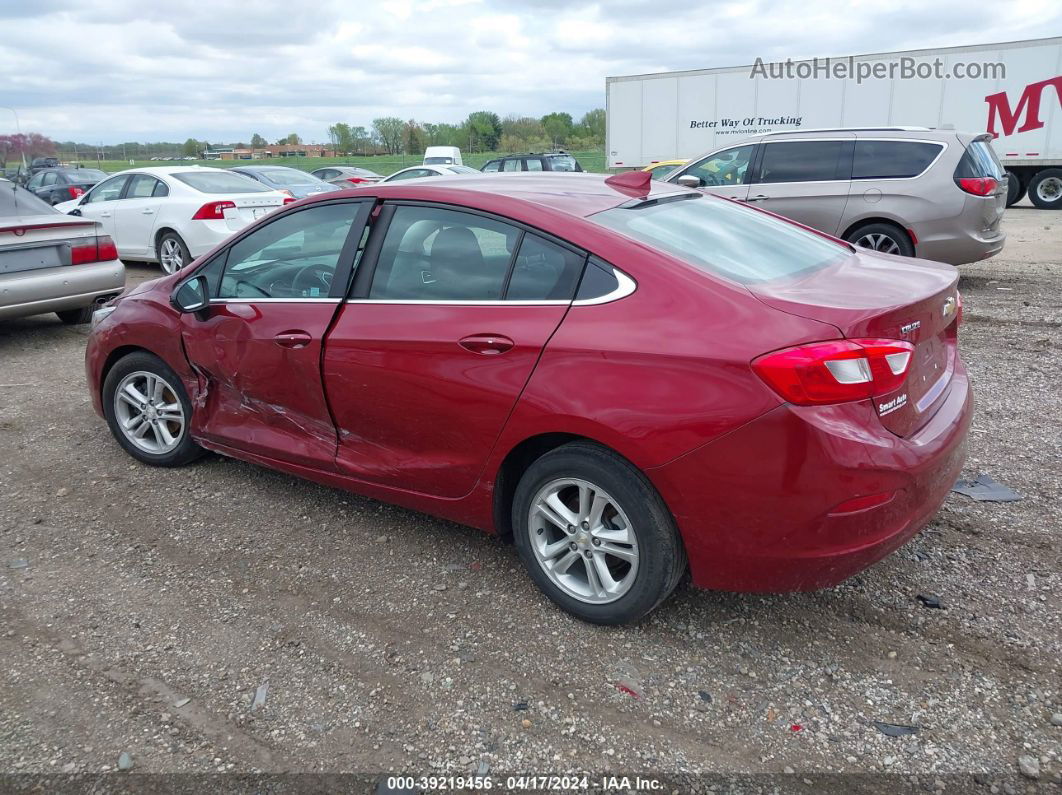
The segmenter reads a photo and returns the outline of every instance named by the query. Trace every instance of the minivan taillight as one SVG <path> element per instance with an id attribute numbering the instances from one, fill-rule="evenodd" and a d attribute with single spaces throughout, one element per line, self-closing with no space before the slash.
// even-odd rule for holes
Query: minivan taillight
<path id="1" fill-rule="evenodd" d="M 914 349 L 911 343 L 901 340 L 877 339 L 854 339 L 820 342 L 776 351 L 756 358 L 751 364 L 757 375 L 786 401 L 798 405 L 824 405 L 866 399 L 890 393 L 901 386 L 906 379 Z"/>
<path id="2" fill-rule="evenodd" d="M 86 243 L 79 241 L 71 244 L 71 264 L 75 265 L 114 260 L 118 258 L 116 246 L 111 237 L 104 235 L 88 239 Z"/>
<path id="3" fill-rule="evenodd" d="M 192 220 L 224 220 L 224 210 L 229 209 L 235 209 L 236 205 L 233 201 L 222 200 L 205 203 L 192 217 Z"/>
<path id="4" fill-rule="evenodd" d="M 992 195 L 996 190 L 999 183 L 995 178 L 989 177 L 965 177 L 955 179 L 961 190 L 972 195 L 983 196 Z"/>

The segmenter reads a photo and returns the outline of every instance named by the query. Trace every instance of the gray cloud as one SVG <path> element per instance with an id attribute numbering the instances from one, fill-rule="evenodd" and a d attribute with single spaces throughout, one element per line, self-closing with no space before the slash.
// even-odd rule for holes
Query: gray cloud
<path id="1" fill-rule="evenodd" d="M 0 6 L 0 74 L 4 75 L 3 104 L 17 107 L 24 127 L 61 139 L 103 141 L 181 139 L 191 136 L 213 140 L 248 139 L 254 131 L 272 138 L 295 130 L 308 140 L 325 140 L 327 126 L 336 121 L 368 125 L 373 117 L 386 114 L 428 121 L 457 121 L 476 109 L 533 115 L 562 109 L 575 115 L 604 104 L 604 77 L 614 75 L 746 64 L 755 60 L 829 56 L 1040 37 L 1062 33 L 1062 10 L 1055 1 L 1026 0 L 1005 4 L 971 4 L 967 1 L 824 4 L 758 0 L 706 4 L 698 0 L 581 2 L 577 0 L 393 0 L 371 3 L 318 0 L 311 4 L 186 0 L 157 4 L 134 0 L 95 0 L 91 3 L 39 0 Z M 0 109 L 0 133 L 14 125 Z M 41 47 L 42 31 L 53 46 Z"/>

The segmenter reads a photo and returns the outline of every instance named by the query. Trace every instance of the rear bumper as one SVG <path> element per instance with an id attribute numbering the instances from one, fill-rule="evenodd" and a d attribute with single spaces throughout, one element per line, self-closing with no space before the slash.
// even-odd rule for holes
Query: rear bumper
<path id="1" fill-rule="evenodd" d="M 85 307 L 102 298 L 117 294 L 123 290 L 125 281 L 125 269 L 119 259 L 107 262 L 79 265 L 71 265 L 0 275 L 0 319 L 26 316 Z"/>
<path id="2" fill-rule="evenodd" d="M 1002 231 L 974 233 L 964 230 L 958 230 L 955 234 L 939 235 L 920 239 L 916 247 L 916 257 L 957 265 L 980 261 L 996 255 L 1003 249 L 1007 235 Z"/>
<path id="3" fill-rule="evenodd" d="M 835 585 L 887 556 L 918 532 L 936 513 L 958 476 L 965 457 L 965 441 L 972 413 L 972 397 L 966 373 L 960 362 L 944 402 L 928 423 L 911 438 L 899 438 L 883 428 L 869 401 L 825 407 L 782 406 L 726 436 L 664 466 L 647 472 L 676 517 L 688 553 L 693 582 L 700 587 L 737 591 L 779 592 L 816 589 Z M 892 493 L 888 503 L 857 512 L 834 514 L 833 509 L 853 497 Z"/>

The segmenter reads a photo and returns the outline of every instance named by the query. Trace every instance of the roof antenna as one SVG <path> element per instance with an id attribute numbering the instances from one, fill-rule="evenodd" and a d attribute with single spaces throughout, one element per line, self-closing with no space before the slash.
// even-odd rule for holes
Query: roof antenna
<path id="1" fill-rule="evenodd" d="M 626 195 L 634 197 L 643 197 L 649 194 L 651 187 L 652 173 L 647 171 L 628 171 L 616 174 L 606 178 L 605 183 L 614 189 Z"/>

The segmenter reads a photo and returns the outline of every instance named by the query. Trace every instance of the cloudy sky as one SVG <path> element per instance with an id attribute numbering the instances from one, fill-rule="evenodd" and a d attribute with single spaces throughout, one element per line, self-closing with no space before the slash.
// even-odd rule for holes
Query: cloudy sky
<path id="1" fill-rule="evenodd" d="M 257 131 L 271 140 L 295 130 L 307 141 L 327 141 L 327 125 L 339 121 L 368 126 L 374 116 L 393 115 L 425 121 L 457 121 L 478 109 L 538 116 L 555 109 L 578 115 L 604 104 L 605 76 L 753 63 L 754 59 L 777 60 L 1016 40 L 1062 34 L 1062 4 L 1055 0 L 959 0 L 821 3 L 769 0 L 707 1 L 455 0 L 239 0 L 0 0 L 0 106 L 16 107 L 23 131 L 35 130 L 57 139 L 108 143 L 196 138 L 214 141 L 246 140 Z M 0 134 L 14 129 L 14 116 L 0 108 Z"/>

